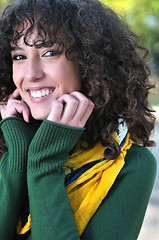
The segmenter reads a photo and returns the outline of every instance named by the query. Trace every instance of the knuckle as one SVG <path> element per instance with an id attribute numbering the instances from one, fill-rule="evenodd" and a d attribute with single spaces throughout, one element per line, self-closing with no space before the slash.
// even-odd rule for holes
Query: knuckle
<path id="1" fill-rule="evenodd" d="M 52 103 L 52 107 L 62 107 L 63 106 L 62 102 L 58 100 L 54 100 Z"/>
<path id="2" fill-rule="evenodd" d="M 89 103 L 90 102 L 88 98 L 85 98 L 83 101 L 84 103 L 88 105 Z"/>
<path id="3" fill-rule="evenodd" d="M 77 106 L 79 103 L 79 101 L 77 99 L 73 98 L 71 100 L 72 105 L 73 105 Z"/>
<path id="4" fill-rule="evenodd" d="M 89 104 L 92 109 L 95 107 L 95 104 L 90 100 Z"/>
<path id="5" fill-rule="evenodd" d="M 7 105 L 8 105 L 13 103 L 13 99 L 8 99 Z"/>
<path id="6" fill-rule="evenodd" d="M 7 105 L 12 105 L 18 103 L 19 103 L 19 101 L 14 99 L 9 99 L 7 103 Z"/>
<path id="7" fill-rule="evenodd" d="M 70 94 L 70 95 L 76 98 L 81 99 L 86 96 L 84 95 L 80 92 L 76 91 L 75 91 Z"/>
<path id="8" fill-rule="evenodd" d="M 64 94 L 59 98 L 65 99 L 64 98 L 68 97 L 68 94 L 66 93 Z"/>
<path id="9" fill-rule="evenodd" d="M 82 104 L 86 106 L 90 105 L 89 104 L 89 99 L 84 96 L 81 98 L 81 100 Z"/>
<path id="10" fill-rule="evenodd" d="M 76 91 L 74 91 L 70 94 L 72 95 L 76 94 L 80 94 L 80 92 Z"/>

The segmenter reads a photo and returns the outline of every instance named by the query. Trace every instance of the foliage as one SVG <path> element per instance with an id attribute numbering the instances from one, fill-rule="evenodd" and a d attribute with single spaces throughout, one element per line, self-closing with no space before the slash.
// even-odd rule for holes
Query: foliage
<path id="1" fill-rule="evenodd" d="M 140 36 L 144 43 L 146 47 L 150 50 L 151 62 L 152 70 L 156 72 L 157 73 L 159 73 L 158 68 L 159 70 L 159 13 L 159 0 L 150 1 L 150 0 L 118 0 L 100 0 L 103 2 L 114 9 L 115 11 L 123 16 L 133 31 L 135 32 Z"/>
<path id="2" fill-rule="evenodd" d="M 14 1 L 15 0 L 0 0 L 0 11 L 8 4 Z"/>

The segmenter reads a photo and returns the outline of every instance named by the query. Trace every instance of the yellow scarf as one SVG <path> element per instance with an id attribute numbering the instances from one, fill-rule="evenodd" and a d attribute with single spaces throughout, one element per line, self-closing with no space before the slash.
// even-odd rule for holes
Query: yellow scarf
<path id="1" fill-rule="evenodd" d="M 73 210 L 75 219 L 80 235 L 82 234 L 88 223 L 98 208 L 110 189 L 119 173 L 125 164 L 124 159 L 128 149 L 131 147 L 132 143 L 128 132 L 124 143 L 121 147 L 121 153 L 116 159 L 112 160 L 105 160 L 104 156 L 104 152 L 105 148 L 99 143 L 96 144 L 95 147 L 89 150 L 82 150 L 78 144 L 74 152 L 69 158 L 68 162 L 63 166 L 66 174 L 66 176 L 70 173 L 70 169 L 76 170 L 87 164 L 92 163 L 98 160 L 100 160 L 86 171 L 83 173 L 75 180 L 66 186 L 67 193 Z M 17 226 L 17 233 L 22 234 L 26 233 L 31 227 L 31 218 L 29 214 L 28 221 L 23 228 L 20 219 Z M 114 134 L 114 137 L 119 144 L 120 144 L 119 140 L 116 134 Z"/>

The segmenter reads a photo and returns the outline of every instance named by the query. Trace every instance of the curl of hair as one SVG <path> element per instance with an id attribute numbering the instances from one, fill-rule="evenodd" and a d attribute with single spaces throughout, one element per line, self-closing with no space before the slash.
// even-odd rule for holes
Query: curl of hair
<path id="1" fill-rule="evenodd" d="M 102 144 L 107 147 L 105 155 L 108 159 L 112 159 L 116 157 L 120 154 L 120 147 L 112 136 L 112 133 L 118 129 L 118 118 L 124 118 L 128 126 L 129 132 L 134 143 L 140 144 L 146 146 L 150 146 L 154 143 L 148 139 L 154 127 L 155 118 L 152 111 L 149 106 L 148 99 L 149 90 L 154 87 L 149 81 L 150 71 L 145 61 L 148 51 L 141 45 L 140 40 L 128 27 L 121 18 L 106 6 L 95 0 L 22 0 L 8 6 L 4 11 L 0 20 L 0 99 L 7 97 L 15 88 L 12 78 L 12 74 L 11 43 L 17 44 L 19 39 L 24 35 L 24 42 L 29 46 L 29 36 L 35 28 L 42 40 L 34 42 L 35 47 L 47 46 L 49 47 L 56 43 L 58 44 L 61 54 L 65 51 L 66 58 L 70 60 L 74 60 L 78 63 L 82 86 L 81 92 L 94 102 L 95 108 L 86 125 L 86 130 L 83 135 L 83 139 L 88 143 L 88 147 L 93 147 L 97 141 L 101 141 Z"/>

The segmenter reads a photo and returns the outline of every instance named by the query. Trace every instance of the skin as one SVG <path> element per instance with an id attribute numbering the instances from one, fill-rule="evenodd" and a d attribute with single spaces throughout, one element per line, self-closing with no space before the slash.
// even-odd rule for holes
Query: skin
<path id="1" fill-rule="evenodd" d="M 13 80 L 17 88 L 10 96 L 6 105 L 1 106 L 1 114 L 2 118 L 18 116 L 21 114 L 26 122 L 29 122 L 30 115 L 37 120 L 45 119 L 74 127 L 84 127 L 94 108 L 94 104 L 80 92 L 81 87 L 81 83 L 78 70 L 78 66 L 75 62 L 67 60 L 64 53 L 61 55 L 57 55 L 58 47 L 57 45 L 50 48 L 37 48 L 34 46 L 30 47 L 25 44 L 22 36 L 19 40 L 17 45 L 11 53 L 13 61 Z M 33 97 L 30 92 L 37 93 L 38 91 L 42 92 L 43 91 L 50 90 L 50 95 L 38 97 Z M 29 42 L 32 44 L 40 38 L 35 31 L 30 35 Z"/>

